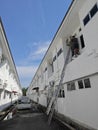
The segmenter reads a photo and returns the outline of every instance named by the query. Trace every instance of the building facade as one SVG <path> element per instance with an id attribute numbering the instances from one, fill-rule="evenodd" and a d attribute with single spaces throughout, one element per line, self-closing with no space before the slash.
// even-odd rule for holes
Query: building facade
<path id="1" fill-rule="evenodd" d="M 17 100 L 22 96 L 22 91 L 19 79 L 15 65 L 10 49 L 6 35 L 4 29 L 1 19 L 0 20 L 0 111 L 1 111 L 10 105 Z"/>
<path id="2" fill-rule="evenodd" d="M 34 76 L 27 92 L 27 96 L 32 100 L 39 103 L 41 105 L 47 107 L 48 103 L 51 98 L 52 97 L 57 85 L 59 84 L 61 73 L 63 68 L 67 53 L 69 47 L 71 47 L 70 54 L 69 62 L 67 65 L 62 85 L 55 108 L 56 112 L 57 112 L 69 118 L 90 128 L 95 129 L 93 128 L 98 129 L 98 101 L 97 103 L 98 97 L 98 0 L 73 0 L 63 20 L 52 41 L 37 71 Z M 73 47 L 72 38 L 72 37 L 76 38 L 78 42 L 78 46 L 77 48 L 75 44 Z"/>

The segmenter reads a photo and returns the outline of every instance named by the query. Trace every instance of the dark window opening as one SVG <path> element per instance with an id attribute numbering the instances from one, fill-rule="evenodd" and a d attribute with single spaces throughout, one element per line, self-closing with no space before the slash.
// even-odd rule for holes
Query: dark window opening
<path id="1" fill-rule="evenodd" d="M 88 23 L 90 19 L 89 14 L 83 19 L 84 26 Z"/>
<path id="2" fill-rule="evenodd" d="M 60 98 L 64 98 L 65 97 L 65 93 L 63 89 L 59 91 L 59 93 L 58 97 Z"/>
<path id="3" fill-rule="evenodd" d="M 79 54 L 79 44 L 78 40 L 74 35 L 73 37 L 72 35 L 71 40 L 70 42 L 71 46 L 72 58 L 73 56 L 77 57 Z"/>
<path id="4" fill-rule="evenodd" d="M 91 86 L 89 78 L 88 79 L 84 79 L 84 82 L 85 88 L 91 88 Z"/>
<path id="5" fill-rule="evenodd" d="M 91 10 L 90 12 L 91 18 L 97 13 L 98 9 L 98 8 L 96 3 Z"/>
<path id="6" fill-rule="evenodd" d="M 47 71 L 47 67 L 46 66 L 45 71 Z"/>
<path id="7" fill-rule="evenodd" d="M 78 82 L 79 89 L 83 89 L 84 88 L 83 83 L 82 79 L 81 81 L 80 79 Z"/>
<path id="8" fill-rule="evenodd" d="M 54 68 L 53 63 L 52 61 L 51 66 L 52 74 L 54 72 Z"/>
<path id="9" fill-rule="evenodd" d="M 81 47 L 84 48 L 85 46 L 83 35 L 80 36 Z"/>
<path id="10" fill-rule="evenodd" d="M 63 52 L 62 48 L 57 52 L 57 56 L 58 56 Z"/>
<path id="11" fill-rule="evenodd" d="M 56 56 L 53 57 L 53 63 L 56 59 Z"/>
<path id="12" fill-rule="evenodd" d="M 65 97 L 65 93 L 63 89 L 62 92 L 62 96 Z"/>

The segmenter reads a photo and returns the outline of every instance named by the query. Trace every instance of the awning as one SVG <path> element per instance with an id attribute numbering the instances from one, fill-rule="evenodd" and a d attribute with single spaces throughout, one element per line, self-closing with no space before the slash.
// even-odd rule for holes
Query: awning
<path id="1" fill-rule="evenodd" d="M 16 91 L 12 91 L 12 93 L 19 93 Z"/>

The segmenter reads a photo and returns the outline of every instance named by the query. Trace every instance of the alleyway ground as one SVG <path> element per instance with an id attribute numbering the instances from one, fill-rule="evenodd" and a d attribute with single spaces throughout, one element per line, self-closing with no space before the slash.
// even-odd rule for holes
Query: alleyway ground
<path id="1" fill-rule="evenodd" d="M 36 111 L 32 110 L 24 110 L 26 111 L 21 110 L 20 112 L 19 110 L 13 119 L 8 120 L 0 122 L 0 130 L 68 130 L 68 128 L 64 128 L 66 127 L 60 125 L 60 124 L 55 121 L 52 121 L 51 125 L 48 124 L 47 120 L 48 120 L 47 116 L 43 113 L 37 110 L 38 111 L 34 110 Z"/>

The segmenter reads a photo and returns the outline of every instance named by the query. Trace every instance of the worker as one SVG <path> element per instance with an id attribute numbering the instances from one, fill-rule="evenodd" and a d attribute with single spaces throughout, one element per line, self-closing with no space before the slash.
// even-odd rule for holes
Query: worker
<path id="1" fill-rule="evenodd" d="M 78 54 L 79 56 L 79 45 L 78 40 L 75 36 L 71 36 L 70 39 L 70 43 L 72 54 L 72 58 L 73 56 L 77 57 Z"/>

